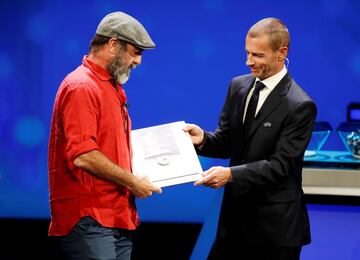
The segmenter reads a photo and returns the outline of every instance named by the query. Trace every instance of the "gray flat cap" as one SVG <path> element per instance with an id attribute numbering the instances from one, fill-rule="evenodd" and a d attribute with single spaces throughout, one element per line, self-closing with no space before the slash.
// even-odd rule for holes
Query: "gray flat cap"
<path id="1" fill-rule="evenodd" d="M 97 28 L 96 34 L 103 36 L 111 37 L 119 39 L 130 43 L 141 49 L 152 49 L 156 47 L 154 43 L 145 29 L 141 23 L 134 18 L 122 12 L 114 12 L 107 15 L 102 19 Z"/>

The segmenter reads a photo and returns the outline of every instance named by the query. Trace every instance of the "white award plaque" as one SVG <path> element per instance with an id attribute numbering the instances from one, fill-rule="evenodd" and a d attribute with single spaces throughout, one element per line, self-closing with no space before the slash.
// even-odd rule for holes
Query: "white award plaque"
<path id="1" fill-rule="evenodd" d="M 184 120 L 176 122 L 149 127 L 135 130 L 131 132 L 133 155 L 133 172 L 137 175 L 144 175 L 148 176 L 151 182 L 160 187 L 175 185 L 199 180 L 203 171 L 189 134 L 183 131 L 185 124 Z"/>

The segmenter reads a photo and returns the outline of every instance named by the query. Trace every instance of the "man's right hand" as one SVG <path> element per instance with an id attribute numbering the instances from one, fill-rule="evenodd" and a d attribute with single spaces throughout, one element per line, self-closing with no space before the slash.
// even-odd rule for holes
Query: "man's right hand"
<path id="1" fill-rule="evenodd" d="M 129 190 L 137 197 L 140 198 L 146 198 L 152 195 L 153 192 L 155 192 L 159 194 L 162 192 L 161 188 L 156 186 L 150 182 L 147 176 L 138 176 L 134 175 L 133 177 L 134 177 L 132 184 L 128 186 Z"/>
<path id="2" fill-rule="evenodd" d="M 199 145 L 203 142 L 204 136 L 204 131 L 198 126 L 194 124 L 185 124 L 184 131 L 189 133 L 190 136 L 193 144 L 195 145 Z"/>

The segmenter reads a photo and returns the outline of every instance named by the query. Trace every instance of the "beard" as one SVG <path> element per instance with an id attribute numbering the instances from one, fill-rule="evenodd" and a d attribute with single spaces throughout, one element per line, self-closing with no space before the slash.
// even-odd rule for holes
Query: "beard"
<path id="1" fill-rule="evenodd" d="M 108 69 L 109 72 L 112 77 L 116 83 L 121 84 L 125 84 L 128 80 L 130 76 L 131 69 L 134 69 L 137 65 L 133 64 L 129 66 L 126 65 L 125 58 L 125 50 L 119 48 L 118 52 L 116 56 L 113 61 L 109 64 Z"/>

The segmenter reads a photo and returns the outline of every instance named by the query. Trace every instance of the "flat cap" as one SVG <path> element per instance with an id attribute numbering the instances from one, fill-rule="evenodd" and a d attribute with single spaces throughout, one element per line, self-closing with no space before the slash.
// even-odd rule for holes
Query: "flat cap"
<path id="1" fill-rule="evenodd" d="M 107 15 L 102 19 L 97 28 L 96 34 L 103 36 L 111 37 L 119 39 L 132 44 L 141 49 L 151 49 L 155 48 L 155 45 L 148 33 L 145 29 L 141 23 L 134 18 L 127 14 L 122 12 L 114 12 Z"/>

